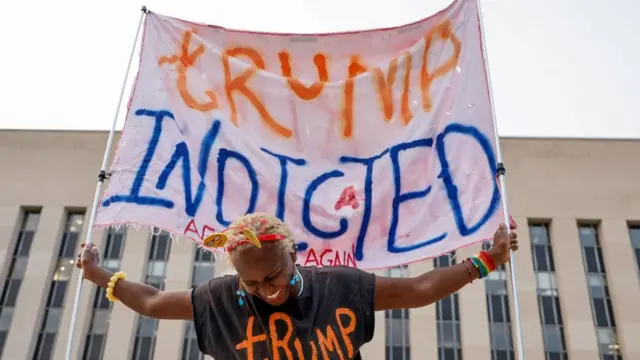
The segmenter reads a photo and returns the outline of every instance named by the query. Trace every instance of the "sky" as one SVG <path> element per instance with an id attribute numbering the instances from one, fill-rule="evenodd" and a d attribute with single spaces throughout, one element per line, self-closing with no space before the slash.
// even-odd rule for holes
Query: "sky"
<path id="1" fill-rule="evenodd" d="M 96 1 L 60 0 L 33 0 L 29 1 L 4 1 L 0 6 L 0 43 L 5 47 L 0 53 L 0 129 L 48 129 L 109 130 L 112 125 L 142 5 L 157 13 L 236 29 L 292 33 L 315 33 L 360 30 L 402 25 L 428 16 L 447 6 L 450 0 L 268 0 L 211 1 L 183 0 L 149 0 L 144 3 L 128 0 Z M 595 138 L 640 138 L 640 20 L 640 0 L 481 0 L 498 128 L 500 136 Z M 124 108 L 137 67 L 129 73 L 123 102 L 116 128 L 121 129 L 125 115 Z"/>

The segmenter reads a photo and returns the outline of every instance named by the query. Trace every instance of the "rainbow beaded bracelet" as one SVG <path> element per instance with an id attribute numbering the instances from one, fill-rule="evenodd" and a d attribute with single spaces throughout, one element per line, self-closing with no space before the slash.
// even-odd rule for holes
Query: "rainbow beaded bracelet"
<path id="1" fill-rule="evenodd" d="M 468 259 L 472 265 L 477 269 L 479 274 L 479 278 L 482 279 L 486 277 L 490 273 L 496 269 L 496 265 L 492 258 L 485 251 L 481 251 L 476 255 Z"/>

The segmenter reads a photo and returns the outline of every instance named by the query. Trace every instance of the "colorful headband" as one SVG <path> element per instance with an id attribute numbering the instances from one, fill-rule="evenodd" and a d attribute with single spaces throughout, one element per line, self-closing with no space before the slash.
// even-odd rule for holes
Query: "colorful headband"
<path id="1" fill-rule="evenodd" d="M 228 238 L 225 232 L 232 230 L 241 230 L 245 238 L 245 239 L 237 242 L 227 248 L 227 252 L 238 246 L 246 244 L 251 244 L 261 249 L 261 242 L 282 240 L 287 237 L 283 235 L 273 234 L 265 234 L 258 236 L 250 229 L 245 226 L 237 226 L 235 227 L 228 228 L 220 232 L 212 233 L 203 239 L 203 244 L 205 247 L 218 248 L 224 247 L 228 243 Z M 268 220 L 263 219 L 257 220 L 262 226 L 257 232 L 261 232 L 266 226 Z M 246 225 L 252 224 L 250 223 Z"/>

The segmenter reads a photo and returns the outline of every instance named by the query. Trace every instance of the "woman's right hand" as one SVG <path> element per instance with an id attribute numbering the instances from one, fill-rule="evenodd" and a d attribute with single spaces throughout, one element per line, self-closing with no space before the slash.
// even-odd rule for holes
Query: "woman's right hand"
<path id="1" fill-rule="evenodd" d="M 193 313 L 191 299 L 191 290 L 172 292 L 167 292 L 159 290 L 149 285 L 142 284 L 122 279 L 116 283 L 114 295 L 125 305 L 137 313 L 150 317 L 161 319 L 193 320 Z M 109 271 L 100 267 L 100 259 L 98 249 L 92 245 L 88 245 L 81 243 L 82 250 L 77 256 L 76 267 L 82 270 L 84 278 L 101 287 L 106 288 L 113 274 Z"/>
<path id="2" fill-rule="evenodd" d="M 99 252 L 97 248 L 93 244 L 89 244 L 87 247 L 84 241 L 81 245 L 82 250 L 77 256 L 76 263 L 76 267 L 83 270 L 83 275 L 84 279 L 88 280 L 95 283 L 96 281 L 95 276 L 100 268 L 99 264 L 100 264 Z"/>

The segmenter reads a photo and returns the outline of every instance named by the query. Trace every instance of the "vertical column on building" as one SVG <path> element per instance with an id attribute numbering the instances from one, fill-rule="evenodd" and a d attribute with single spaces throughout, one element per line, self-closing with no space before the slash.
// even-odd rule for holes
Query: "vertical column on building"
<path id="1" fill-rule="evenodd" d="M 63 321 L 66 300 L 74 294 L 73 287 L 73 282 L 75 262 L 85 223 L 85 211 L 77 209 L 68 209 L 65 218 L 64 230 L 61 234 L 55 264 L 51 270 L 51 280 L 48 286 L 48 293 L 42 319 L 39 325 L 39 331 L 34 350 L 34 359 L 48 359 L 56 356 L 56 348 L 62 342 L 67 341 Z"/>
<path id="2" fill-rule="evenodd" d="M 86 331 L 80 335 L 82 341 L 78 347 L 79 353 L 78 355 L 79 359 L 102 359 L 105 346 L 111 312 L 115 304 L 108 301 L 105 290 L 94 286 L 94 293 L 91 302 L 91 308 L 90 312 L 87 316 L 87 323 Z M 114 273 L 120 270 L 121 261 L 124 245 L 126 242 L 126 227 L 106 229 L 101 235 L 100 258 L 102 267 L 112 273 Z"/>
<path id="3" fill-rule="evenodd" d="M 375 313 L 375 330 L 373 339 L 361 349 L 361 354 L 363 359 L 380 360 L 384 360 L 386 352 L 386 326 L 385 311 L 379 311 Z M 384 276 L 384 270 L 371 272 L 378 276 Z"/>
<path id="4" fill-rule="evenodd" d="M 558 290 L 561 295 L 560 302 L 564 325 L 568 357 L 572 359 L 589 360 L 600 360 L 590 303 L 590 299 L 587 286 L 587 280 L 583 263 L 581 246 L 579 240 L 577 222 L 575 218 L 552 218 L 551 232 L 552 246 L 555 257 L 558 261 L 556 269 L 556 275 Z"/>
<path id="5" fill-rule="evenodd" d="M 385 340 L 385 345 L 386 359 L 395 360 L 406 360 L 410 358 L 411 345 L 410 322 L 410 318 L 409 309 L 392 309 L 385 311 L 385 327 L 386 331 Z M 408 266 L 404 265 L 386 269 L 385 276 L 393 278 L 407 278 L 410 276 Z"/>
<path id="6" fill-rule="evenodd" d="M 411 337 L 410 336 L 411 346 L 410 351 L 412 359 L 418 359 L 422 358 L 431 359 L 436 359 L 438 347 L 436 325 L 436 307 L 434 303 L 428 306 L 416 309 L 409 310 L 410 331 Z M 412 276 L 418 276 L 434 269 L 432 260 L 425 260 L 409 265 L 409 273 Z"/>
<path id="7" fill-rule="evenodd" d="M 150 247 L 147 258 L 147 265 L 144 278 L 144 283 L 160 291 L 165 289 L 168 262 L 170 258 L 172 243 L 171 235 L 166 231 L 154 227 L 154 233 L 151 237 L 150 243 Z M 156 349 L 159 320 L 151 316 L 137 315 L 137 329 L 134 337 L 131 358 L 136 360 L 154 358 Z"/>
<path id="8" fill-rule="evenodd" d="M 15 243 L 15 239 L 17 232 L 17 230 L 21 220 L 21 210 L 19 206 L 0 206 L 0 264 L 9 264 L 10 259 L 12 254 L 12 250 Z M 0 284 L 3 284 L 6 276 L 6 266 L 0 265 Z M 2 289 L 0 286 L 0 292 Z"/>
<path id="9" fill-rule="evenodd" d="M 103 359 L 130 359 L 132 340 L 136 332 L 137 314 L 120 303 L 116 303 L 113 308 L 111 315 Z M 137 282 L 144 282 L 145 268 L 147 264 L 148 250 L 150 242 L 150 232 L 147 228 L 137 229 L 130 228 L 127 232 L 126 241 L 122 260 L 121 271 L 125 272 L 129 280 Z"/>
<path id="10" fill-rule="evenodd" d="M 28 224 L 19 206 L 0 206 L 0 357 L 2 357 L 6 343 L 8 332 L 11 327 L 14 307 L 17 305 L 17 296 L 24 272 L 17 269 L 25 270 L 25 266 L 18 266 L 18 260 L 22 264 L 27 264 L 30 245 L 24 244 L 25 239 L 18 239 L 19 236 L 27 235 L 21 232 L 27 229 L 21 226 Z M 20 246 L 18 256 L 14 258 L 14 250 L 16 246 Z M 28 247 L 26 251 L 21 250 L 24 247 Z M 26 260 L 23 260 L 26 254 Z"/>
<path id="11" fill-rule="evenodd" d="M 190 287 L 194 256 L 195 245 L 191 242 L 186 240 L 182 240 L 179 242 L 173 242 L 167 268 L 165 286 L 165 291 L 175 291 L 188 290 Z M 158 327 L 155 353 L 163 356 L 169 359 L 180 359 L 184 335 L 184 323 L 181 321 L 160 321 Z"/>
<path id="12" fill-rule="evenodd" d="M 435 318 L 437 342 L 437 359 L 462 360 L 461 326 L 459 302 L 459 291 L 443 298 L 435 303 Z M 438 256 L 433 259 L 433 268 L 444 268 L 452 266 L 459 263 L 459 259 L 457 259 L 455 251 Z"/>
<path id="13" fill-rule="evenodd" d="M 484 281 L 474 281 L 473 284 L 469 284 L 459 292 L 459 301 L 461 324 L 461 329 L 462 351 L 463 359 L 486 360 L 491 360 L 491 348 L 488 327 L 487 303 L 486 299 Z M 457 257 L 460 261 L 477 253 L 480 249 L 480 245 L 473 245 L 457 251 Z"/>
<path id="14" fill-rule="evenodd" d="M 542 336 L 539 307 L 537 296 L 537 285 L 533 266 L 531 242 L 528 229 L 528 220 L 525 218 L 516 218 L 519 228 L 517 231 L 519 243 L 519 249 L 515 254 L 515 265 L 519 307 L 520 323 L 523 339 L 523 349 L 525 358 L 538 359 L 545 359 L 544 342 Z M 517 331 L 515 319 L 516 311 L 510 277 L 508 281 L 509 303 L 512 321 L 514 347 L 517 353 Z M 507 272 L 510 276 L 510 268 L 507 263 Z"/>
<path id="15" fill-rule="evenodd" d="M 607 283 L 610 289 L 610 293 L 616 325 L 617 336 L 620 343 L 620 348 L 624 359 L 640 359 L 640 320 L 640 313 L 637 308 L 640 303 L 640 288 L 635 270 L 636 266 L 633 249 L 631 245 L 629 229 L 626 221 L 620 220 L 604 219 L 601 223 L 600 229 L 601 247 L 606 270 Z"/>
<path id="16" fill-rule="evenodd" d="M 62 311 L 62 317 L 60 327 L 58 331 L 57 340 L 54 349 L 53 359 L 62 359 L 65 355 L 74 303 L 75 299 L 77 283 L 81 277 L 81 272 L 75 268 L 75 263 L 70 263 L 67 265 L 73 268 L 73 272 L 67 286 L 64 305 Z M 96 286 L 88 282 L 83 285 L 83 290 L 80 298 L 75 328 L 74 342 L 71 357 L 73 359 L 79 358 L 80 351 L 79 350 L 84 342 L 84 338 L 90 318 L 91 301 L 94 297 Z M 85 214 L 83 228 L 82 232 L 77 243 L 77 250 L 80 251 L 79 244 L 85 240 L 89 230 L 88 225 L 90 214 L 87 210 Z M 94 231 L 92 241 L 95 247 L 102 249 L 103 231 Z"/>
<path id="17" fill-rule="evenodd" d="M 557 262 L 551 247 L 553 241 L 550 235 L 548 222 L 530 222 L 527 233 L 530 246 L 533 269 L 536 277 L 536 282 L 538 306 L 545 356 L 548 358 L 566 358 L 567 348 L 564 335 L 565 329 L 562 315 L 562 311 L 559 300 L 562 295 L 558 290 L 556 278 L 556 266 Z M 525 336 L 525 343 L 527 339 Z"/>
<path id="18" fill-rule="evenodd" d="M 66 212 L 63 206 L 45 206 L 42 210 L 38 228 L 35 235 L 25 273 L 14 311 L 12 326 L 7 338 L 4 353 L 14 359 L 26 359 L 30 358 L 37 339 L 39 330 L 42 324 L 43 312 L 51 281 L 52 270 L 56 259 Z"/>

